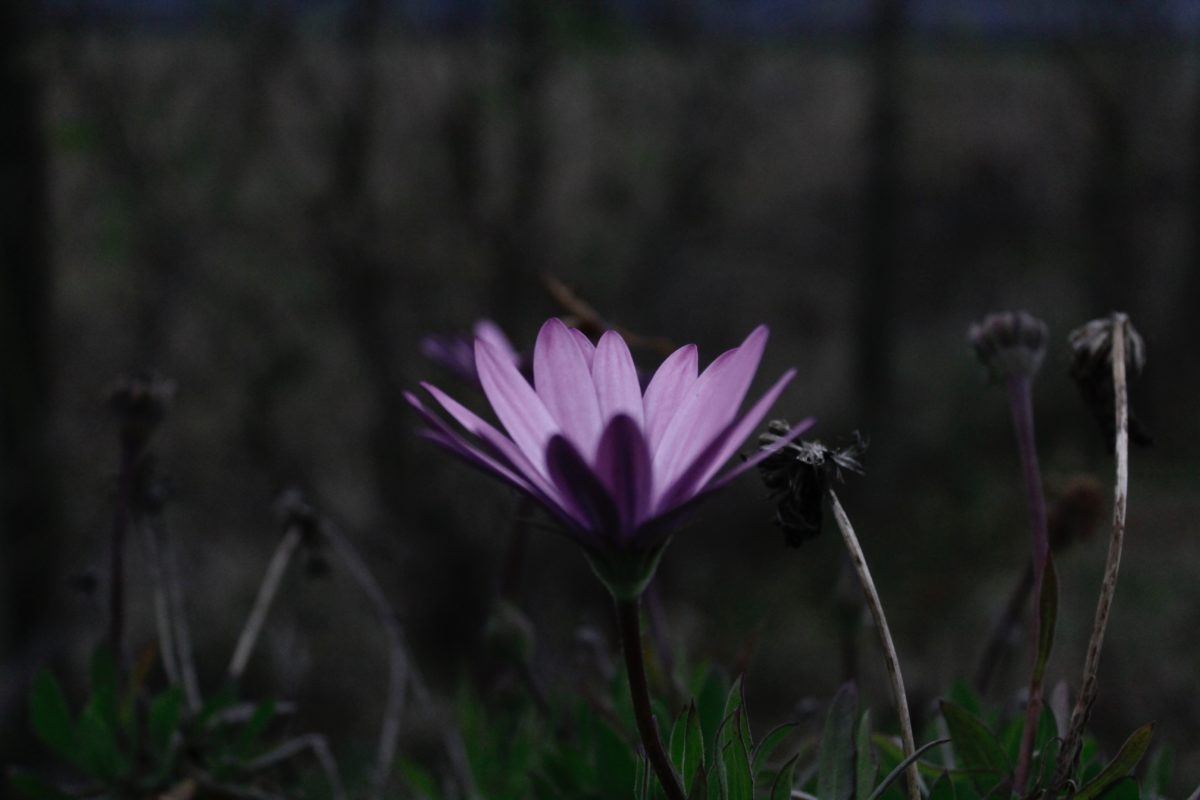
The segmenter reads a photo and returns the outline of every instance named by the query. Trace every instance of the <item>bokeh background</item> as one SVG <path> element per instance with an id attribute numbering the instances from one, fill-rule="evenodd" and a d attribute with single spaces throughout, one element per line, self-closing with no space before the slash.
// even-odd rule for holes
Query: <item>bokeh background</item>
<path id="1" fill-rule="evenodd" d="M 3 529 L 0 539 L 0 746 L 25 762 L 38 760 L 21 718 L 29 677 L 39 664 L 77 670 L 104 631 L 107 542 L 117 461 L 116 424 L 103 399 L 115 376 L 150 368 L 178 382 L 177 398 L 153 448 L 175 487 L 166 514 L 183 556 L 202 677 L 217 681 L 280 532 L 271 505 L 281 487 L 297 484 L 363 548 L 395 604 L 429 683 L 446 697 L 474 678 L 510 543 L 516 498 L 420 442 L 401 393 L 427 377 L 478 404 L 479 398 L 419 354 L 419 338 L 492 317 L 524 348 L 546 316 L 565 313 L 542 279 L 554 275 L 608 320 L 643 335 L 699 344 L 708 359 L 765 321 L 773 331 L 760 381 L 794 364 L 801 373 L 777 413 L 819 417 L 817 435 L 836 442 L 858 428 L 870 438 L 866 474 L 843 491 L 887 604 L 919 717 L 955 679 L 969 679 L 1028 551 L 1026 513 L 1003 390 L 989 384 L 964 339 L 967 324 L 993 308 L 1024 307 L 1048 321 L 1052 344 L 1036 389 L 1038 442 L 1052 496 L 1083 475 L 1102 481 L 1096 533 L 1059 557 L 1063 604 L 1049 680 L 1077 682 L 1104 558 L 1112 460 L 1067 374 L 1066 332 L 1087 319 L 1124 309 L 1147 340 L 1149 360 L 1133 401 L 1157 442 L 1132 454 L 1128 544 L 1093 723 L 1109 748 L 1147 719 L 1180 755 L 1174 791 L 1183 797 L 1200 779 L 1200 537 L 1200 413 L 1200 4 L 1193 0 L 861 0 L 621 0 L 396 0 L 229 2 L 198 0 L 8 0 L 0 11 L 3 71 L 0 321 Z M 834 535 L 786 550 L 761 485 L 751 476 L 721 497 L 667 552 L 658 585 L 670 639 L 683 657 L 749 668 L 750 705 L 764 722 L 830 695 L 850 671 L 886 718 L 887 692 L 870 629 L 857 632 L 857 666 L 839 629 L 841 553 Z M 354 587 L 336 571 L 293 569 L 248 678 L 265 692 L 298 700 L 305 724 L 328 731 L 342 753 L 370 743 L 384 680 L 384 646 Z M 552 691 L 569 691 L 579 630 L 612 640 L 607 597 L 565 540 L 537 530 L 523 555 L 519 596 L 537 631 L 536 673 Z M 131 548 L 133 644 L 153 638 L 139 549 Z M 1018 641 L 991 696 L 1012 703 L 1024 658 Z"/>

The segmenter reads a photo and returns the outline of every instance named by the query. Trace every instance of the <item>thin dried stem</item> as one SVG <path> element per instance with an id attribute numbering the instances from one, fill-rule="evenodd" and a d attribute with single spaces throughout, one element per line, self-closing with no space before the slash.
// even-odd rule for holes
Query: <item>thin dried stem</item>
<path id="1" fill-rule="evenodd" d="M 109 599 L 110 613 L 108 639 L 113 654 L 123 665 L 124 657 L 126 604 L 125 597 L 125 542 L 131 511 L 134 475 L 138 452 L 136 445 L 126 435 L 121 436 L 118 483 L 110 545 L 110 592 Z"/>
<path id="2" fill-rule="evenodd" d="M 287 528 L 274 553 L 266 571 L 256 599 L 238 641 L 228 668 L 228 676 L 235 681 L 241 677 L 262 631 L 271 606 L 278 591 L 287 568 L 302 539 L 302 529 L 298 526 L 292 525 Z"/>
<path id="3" fill-rule="evenodd" d="M 1096 695 L 1099 661 L 1118 578 L 1125 532 L 1128 491 L 1128 404 L 1126 366 L 1126 339 L 1129 321 L 1125 314 L 1115 312 L 1112 317 L 1111 361 L 1114 396 L 1116 472 L 1115 476 L 1113 522 L 1103 581 L 1097 604 L 1092 632 L 1086 656 L 1080 691 L 1072 711 L 1071 719 L 1057 767 L 1056 784 L 1066 780 L 1078 759 L 1084 730 Z"/>
<path id="4" fill-rule="evenodd" d="M 884 652 L 886 668 L 891 681 L 893 695 L 899 719 L 902 743 L 905 757 L 911 757 L 916 751 L 911 719 L 898 657 L 881 601 L 874 583 L 862 549 L 851 524 L 835 492 L 829 488 L 828 493 L 835 519 L 862 587 L 867 604 L 876 626 Z M 906 768 L 909 800 L 921 800 L 919 772 L 915 761 Z"/>
<path id="5" fill-rule="evenodd" d="M 139 515 L 137 526 L 142 534 L 142 541 L 149 569 L 154 599 L 154 612 L 160 655 L 165 673 L 171 686 L 178 686 L 181 681 L 177 648 L 174 635 L 175 627 L 171 618 L 171 609 L 157 533 L 148 519 Z"/>
<path id="6" fill-rule="evenodd" d="M 162 517 L 147 523 L 155 529 L 162 560 L 163 574 L 173 630 L 173 640 L 176 646 L 180 677 L 189 709 L 195 713 L 201 708 L 203 701 L 196 669 L 191 635 L 185 608 L 183 587 L 174 546 Z"/>
<path id="7" fill-rule="evenodd" d="M 389 663 L 387 691 L 377 750 L 376 765 L 371 777 L 369 797 L 378 798 L 384 793 L 397 752 L 401 721 L 404 710 L 405 689 L 411 670 L 403 632 L 396 614 L 381 587 L 350 540 L 328 521 L 322 528 L 326 537 L 352 577 L 372 603 L 387 638 Z"/>
<path id="8" fill-rule="evenodd" d="M 346 800 L 347 797 L 336 762 L 333 757 L 325 737 L 318 734 L 308 734 L 288 741 L 269 752 L 250 762 L 247 766 L 248 770 L 255 771 L 268 768 L 308 750 L 312 752 L 325 775 L 335 800 Z"/>

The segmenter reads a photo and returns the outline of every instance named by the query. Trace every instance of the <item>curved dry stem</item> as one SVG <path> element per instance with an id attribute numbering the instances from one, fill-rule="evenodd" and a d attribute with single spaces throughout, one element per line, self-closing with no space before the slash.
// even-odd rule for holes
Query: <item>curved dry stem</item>
<path id="1" fill-rule="evenodd" d="M 1097 604 L 1092 632 L 1087 651 L 1080 691 L 1072 712 L 1071 719 L 1057 767 L 1056 784 L 1066 780 L 1078 759 L 1082 743 L 1082 737 L 1096 693 L 1099 661 L 1119 573 L 1125 531 L 1128 490 L 1128 406 L 1126 367 L 1126 339 L 1129 320 L 1125 314 L 1115 312 L 1112 317 L 1111 363 L 1114 394 L 1116 471 L 1115 477 L 1113 521 L 1103 581 Z"/>
<path id="2" fill-rule="evenodd" d="M 913 756 L 916 748 L 909 709 L 898 657 L 885 614 L 862 549 L 851 524 L 835 492 L 829 488 L 828 493 L 835 519 L 864 592 L 868 607 L 876 625 L 884 652 L 885 663 L 892 686 L 893 695 L 899 719 L 903 749 L 906 758 Z M 906 770 L 909 800 L 921 800 L 919 772 L 915 761 Z"/>

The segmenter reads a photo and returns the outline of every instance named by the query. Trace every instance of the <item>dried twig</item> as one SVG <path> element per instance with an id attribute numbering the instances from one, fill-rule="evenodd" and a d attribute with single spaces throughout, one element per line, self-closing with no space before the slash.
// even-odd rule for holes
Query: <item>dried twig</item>
<path id="1" fill-rule="evenodd" d="M 404 710 L 405 687 L 412 669 L 399 619 L 379 584 L 352 543 L 334 524 L 325 521 L 322 530 L 349 573 L 374 606 L 388 642 L 389 665 L 387 693 L 377 749 L 376 765 L 371 780 L 371 797 L 379 798 L 385 791 L 397 751 L 401 720 Z"/>
<path id="2" fill-rule="evenodd" d="M 335 800 L 346 800 L 347 796 L 341 779 L 339 770 L 324 736 L 317 734 L 308 734 L 288 741 L 269 752 L 250 762 L 246 767 L 252 771 L 263 770 L 295 756 L 308 749 L 312 752 L 325 775 Z"/>
<path id="3" fill-rule="evenodd" d="M 235 681 L 240 678 L 245 668 L 260 635 L 271 606 L 280 586 L 288 565 L 302 539 L 302 529 L 296 525 L 289 525 L 283 535 L 268 566 L 254 604 L 239 638 L 228 668 L 229 677 Z"/>
<path id="4" fill-rule="evenodd" d="M 175 627 L 171 618 L 170 603 L 157 532 L 152 524 L 144 517 L 139 517 L 137 526 L 141 532 L 153 591 L 156 628 L 159 641 L 159 650 L 164 670 L 170 685 L 174 687 L 181 683 L 180 670 L 178 663 L 178 651 L 174 635 Z"/>
<path id="5" fill-rule="evenodd" d="M 174 546 L 164 521 L 160 518 L 149 523 L 157 532 L 163 567 L 163 574 L 173 629 L 173 640 L 176 647 L 181 680 L 189 709 L 195 712 L 201 708 L 203 702 L 196 670 L 192 640 L 186 614 L 183 587 Z"/>
<path id="6" fill-rule="evenodd" d="M 905 757 L 911 757 L 916 751 L 913 729 L 897 652 L 887 623 L 882 604 L 874 583 L 862 549 L 849 520 L 834 490 L 829 488 L 828 493 L 834 516 L 863 589 L 867 604 L 876 625 L 884 652 L 886 668 L 891 681 L 894 700 L 898 714 Z M 915 761 L 906 768 L 909 800 L 921 800 L 919 773 Z"/>
<path id="7" fill-rule="evenodd" d="M 1128 490 L 1128 402 L 1126 364 L 1126 338 L 1129 333 L 1129 320 L 1125 314 L 1115 312 L 1111 318 L 1111 362 L 1114 402 L 1116 467 L 1112 529 L 1103 581 L 1095 614 L 1093 628 L 1087 652 L 1080 691 L 1072 712 L 1070 724 L 1057 766 L 1056 784 L 1066 780 L 1078 759 L 1082 744 L 1082 737 L 1096 693 L 1099 661 L 1117 583 L 1125 533 Z"/>

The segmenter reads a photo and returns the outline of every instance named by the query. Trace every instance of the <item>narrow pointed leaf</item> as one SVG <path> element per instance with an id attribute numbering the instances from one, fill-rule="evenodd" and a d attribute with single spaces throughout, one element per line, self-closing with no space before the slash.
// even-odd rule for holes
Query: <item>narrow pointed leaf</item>
<path id="1" fill-rule="evenodd" d="M 937 780 L 932 784 L 927 800 L 956 800 L 956 796 L 955 789 L 948 772 L 943 772 Z"/>
<path id="2" fill-rule="evenodd" d="M 870 710 L 865 710 L 862 715 L 859 724 L 856 740 L 855 787 L 855 800 L 866 800 L 873 790 L 878 768 L 878 764 L 871 746 L 871 727 Z"/>
<path id="3" fill-rule="evenodd" d="M 986 794 L 1011 772 L 1011 764 L 1007 754 L 998 740 L 980 720 L 953 702 L 942 700 L 941 711 L 947 724 L 956 755 L 961 767 L 971 772 L 973 781 L 980 792 Z"/>
<path id="4" fill-rule="evenodd" d="M 724 749 L 723 754 L 726 776 L 726 800 L 753 800 L 754 789 L 749 754 L 744 742 L 740 736 L 734 736 Z M 740 712 L 735 712 L 735 716 L 740 716 Z"/>
<path id="5" fill-rule="evenodd" d="M 74 726 L 66 698 L 61 686 L 51 672 L 43 668 L 38 674 L 33 683 L 30 706 L 32 724 L 37 737 L 60 757 L 70 761 L 75 761 L 76 749 Z"/>
<path id="6" fill-rule="evenodd" d="M 799 756 L 788 761 L 781 769 L 772 785 L 770 796 L 770 800 L 790 800 L 795 781 L 795 771 Z"/>
<path id="7" fill-rule="evenodd" d="M 1037 680 L 1041 682 L 1052 648 L 1056 625 L 1058 601 L 1058 581 L 1053 557 L 1049 556 L 1046 563 L 1039 607 L 1039 629 L 1038 644 L 1034 672 Z"/>
<path id="8" fill-rule="evenodd" d="M 709 785 L 708 777 L 705 770 L 702 768 L 696 772 L 687 795 L 688 800 L 707 800 Z"/>
<path id="9" fill-rule="evenodd" d="M 1150 723 L 1138 729 L 1127 739 L 1111 762 L 1109 762 L 1093 780 L 1082 788 L 1076 796 L 1076 800 L 1092 800 L 1099 797 L 1112 785 L 1132 772 L 1148 749 L 1153 735 L 1154 724 Z"/>
<path id="10" fill-rule="evenodd" d="M 172 736 L 178 727 L 182 710 L 183 694 L 180 686 L 174 686 L 154 698 L 150 706 L 148 723 L 149 743 L 153 754 L 160 755 L 166 752 Z"/>
<path id="11" fill-rule="evenodd" d="M 752 765 L 755 776 L 761 775 L 767 768 L 774 753 L 793 731 L 797 728 L 797 723 L 789 722 L 780 725 L 770 730 L 756 746 L 752 754 Z"/>
<path id="12" fill-rule="evenodd" d="M 853 796 L 854 788 L 855 728 L 858 703 L 857 692 L 853 684 L 848 683 L 843 685 L 833 699 L 826 720 L 818 757 L 818 797 L 822 800 L 849 800 Z"/>

